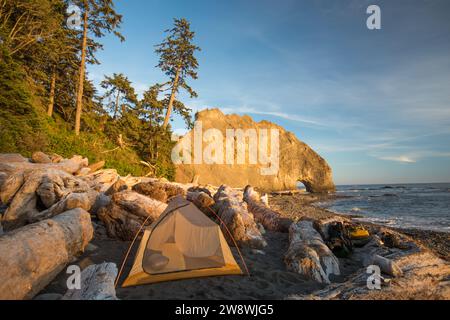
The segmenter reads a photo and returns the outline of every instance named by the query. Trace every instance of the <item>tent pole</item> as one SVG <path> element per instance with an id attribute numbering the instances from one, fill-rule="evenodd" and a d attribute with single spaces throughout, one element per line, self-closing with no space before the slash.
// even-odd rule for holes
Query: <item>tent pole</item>
<path id="1" fill-rule="evenodd" d="M 249 270 L 241 252 L 234 238 L 228 228 L 224 222 L 219 216 L 218 214 L 213 211 L 210 207 L 206 207 L 220 220 L 221 223 L 225 228 L 229 236 L 233 242 L 236 248 L 244 266 L 247 274 L 249 277 L 251 276 Z"/>

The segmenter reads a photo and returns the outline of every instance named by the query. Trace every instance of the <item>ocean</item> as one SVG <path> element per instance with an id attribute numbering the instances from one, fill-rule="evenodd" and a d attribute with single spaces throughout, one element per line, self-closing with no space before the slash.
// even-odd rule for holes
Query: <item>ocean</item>
<path id="1" fill-rule="evenodd" d="M 317 203 L 316 205 L 334 212 L 349 215 L 358 216 L 357 220 L 376 223 L 392 227 L 405 228 L 412 228 L 446 232 L 450 232 L 450 183 L 441 183 L 439 184 L 413 184 L 391 185 L 363 185 L 341 186 L 337 186 L 337 195 L 345 197 L 339 197 L 335 200 Z"/>

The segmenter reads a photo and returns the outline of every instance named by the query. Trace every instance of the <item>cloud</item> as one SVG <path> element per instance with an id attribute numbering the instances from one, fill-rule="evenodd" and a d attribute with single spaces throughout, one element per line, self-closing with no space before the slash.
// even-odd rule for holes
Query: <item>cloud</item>
<path id="1" fill-rule="evenodd" d="M 416 163 L 417 161 L 407 156 L 388 156 L 384 157 L 379 157 L 380 160 L 392 161 L 404 163 Z"/>

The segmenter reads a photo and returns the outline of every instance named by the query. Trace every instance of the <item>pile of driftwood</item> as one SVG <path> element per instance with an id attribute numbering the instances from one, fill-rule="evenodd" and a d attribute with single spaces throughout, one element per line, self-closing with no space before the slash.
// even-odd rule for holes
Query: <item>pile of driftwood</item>
<path id="1" fill-rule="evenodd" d="M 101 224 L 108 237 L 126 241 L 132 240 L 144 224 L 149 225 L 157 219 L 166 208 L 171 199 L 181 195 L 185 197 L 220 225 L 231 245 L 242 245 L 260 249 L 266 246 L 259 223 L 269 227 L 268 219 L 264 220 L 264 214 L 258 213 L 256 221 L 248 201 L 244 201 L 243 194 L 226 186 L 218 187 L 172 183 L 163 179 L 121 177 L 114 169 L 103 169 L 104 161 L 89 166 L 88 160 L 78 155 L 68 160 L 58 155 L 48 155 L 38 151 L 29 159 L 16 154 L 0 154 L 0 264 L 2 268 L 0 275 L 0 299 L 31 299 L 44 288 L 71 262 L 85 250 L 88 244 L 95 235 L 95 227 Z M 115 294 L 108 289 L 108 294 L 96 296 L 115 298 Z M 70 292 L 64 296 L 80 298 L 79 293 Z M 83 298 L 93 298 L 91 293 L 84 291 Z M 106 274 L 112 275 L 114 267 L 108 266 Z M 110 288 L 102 279 L 99 285 Z M 105 267 L 97 266 L 93 270 L 99 270 Z M 107 283 L 114 278 L 109 275 Z"/>
<path id="2" fill-rule="evenodd" d="M 78 156 L 68 159 L 55 155 L 47 155 L 38 151 L 30 159 L 14 154 L 0 154 L 0 299 L 31 299 L 44 288 L 71 262 L 84 251 L 87 245 L 96 234 L 95 230 L 99 224 L 110 238 L 128 241 L 133 240 L 144 225 L 150 225 L 163 213 L 172 198 L 183 196 L 220 225 L 227 240 L 231 246 L 246 246 L 256 249 L 262 249 L 267 245 L 264 235 L 265 231 L 289 233 L 290 245 L 285 257 L 288 270 L 302 274 L 309 279 L 324 283 L 331 283 L 331 275 L 340 275 L 339 260 L 326 245 L 328 226 L 336 221 L 312 221 L 304 220 L 296 222 L 286 218 L 270 208 L 267 196 L 261 196 L 250 185 L 244 189 L 233 189 L 224 185 L 220 187 L 173 183 L 163 179 L 121 177 L 114 169 L 102 169 L 106 163 L 102 162 L 89 166 L 88 159 Z M 113 263 L 90 267 L 83 271 L 82 279 L 83 291 L 69 291 L 62 299 L 116 299 L 113 282 L 118 270 Z M 368 263 L 379 265 L 385 273 L 397 276 L 402 272 L 391 260 L 384 258 L 379 245 L 372 241 L 368 256 L 359 257 Z"/>

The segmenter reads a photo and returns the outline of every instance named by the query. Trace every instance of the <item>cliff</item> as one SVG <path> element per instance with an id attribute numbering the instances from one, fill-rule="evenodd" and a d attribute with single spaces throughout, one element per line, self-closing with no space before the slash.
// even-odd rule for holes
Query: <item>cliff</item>
<path id="1" fill-rule="evenodd" d="M 211 153 L 211 146 L 206 138 L 208 129 L 218 129 L 209 134 L 209 140 L 213 140 L 219 130 L 223 137 L 223 154 L 227 153 L 227 134 L 232 129 L 241 129 L 245 132 L 249 129 L 254 129 L 258 133 L 259 147 L 261 143 L 260 132 L 267 130 L 268 143 L 267 154 L 271 154 L 273 142 L 271 132 L 277 130 L 279 134 L 279 145 L 278 170 L 274 174 L 264 175 L 262 169 L 270 167 L 272 161 L 264 163 L 259 160 L 256 164 L 250 162 L 249 150 L 250 146 L 249 139 L 245 140 L 246 161 L 244 163 L 236 161 L 232 163 L 226 161 L 222 164 L 209 164 L 197 161 L 195 157 L 196 149 L 195 136 L 195 129 L 182 138 L 186 146 L 190 146 L 190 161 L 177 165 L 176 176 L 176 181 L 184 183 L 190 182 L 197 176 L 200 184 L 208 184 L 217 185 L 226 184 L 232 187 L 243 187 L 251 185 L 267 191 L 274 191 L 295 189 L 298 182 L 302 182 L 308 191 L 317 193 L 322 192 L 334 191 L 335 187 L 333 182 L 332 171 L 327 162 L 306 144 L 297 139 L 294 134 L 273 123 L 267 121 L 255 122 L 250 116 L 225 115 L 218 109 L 200 111 L 196 117 L 196 121 L 201 123 L 203 135 L 202 151 Z M 236 160 L 237 149 L 239 144 L 234 137 L 234 159 Z"/>

